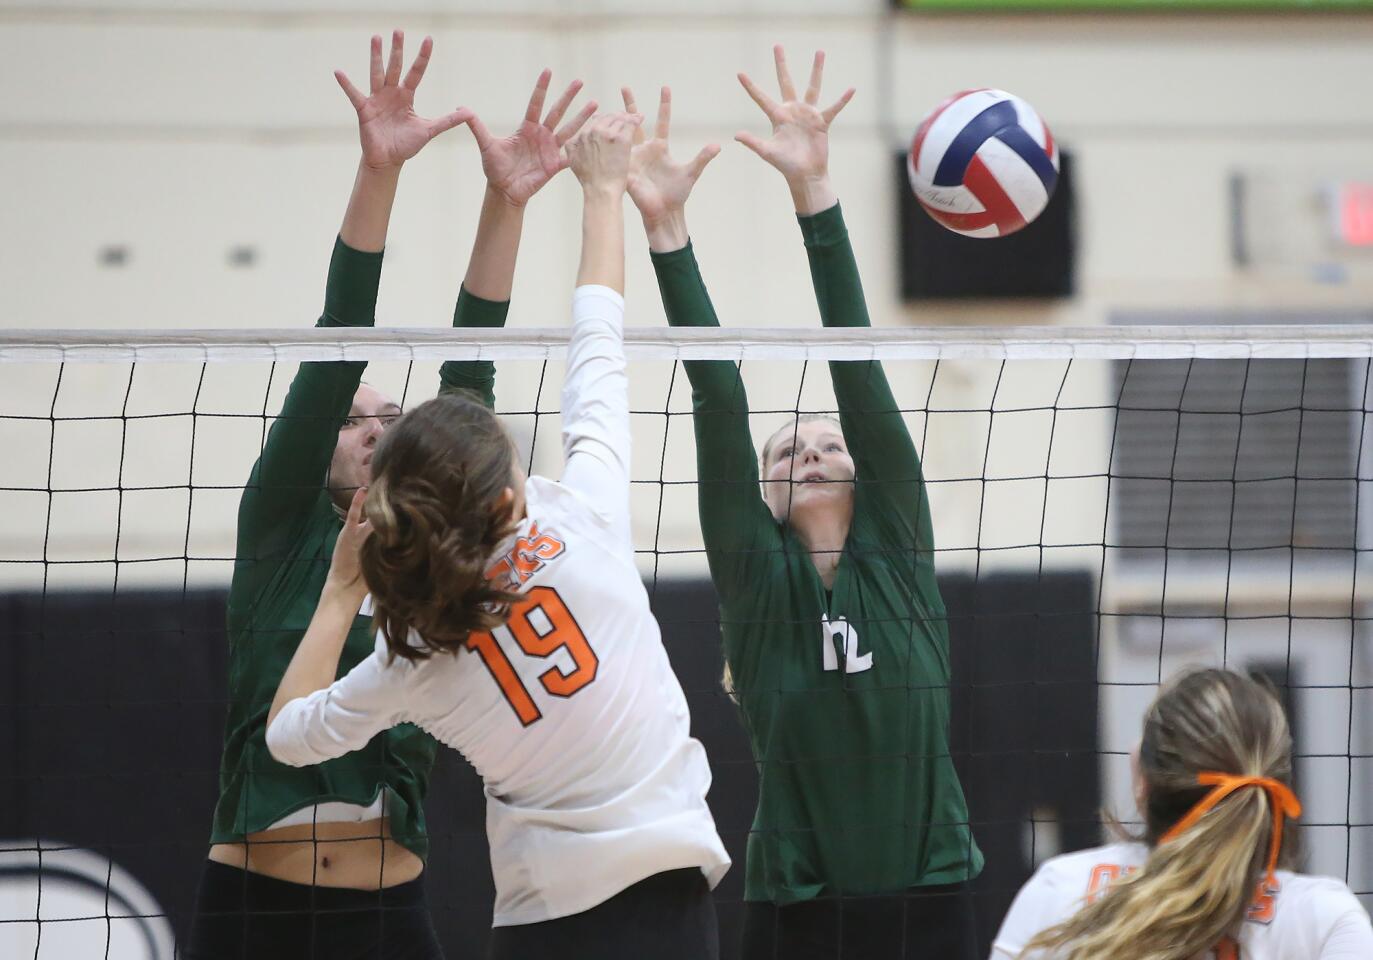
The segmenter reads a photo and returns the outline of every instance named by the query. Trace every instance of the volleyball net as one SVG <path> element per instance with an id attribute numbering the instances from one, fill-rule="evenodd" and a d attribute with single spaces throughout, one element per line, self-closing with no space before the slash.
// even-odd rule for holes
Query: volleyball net
<path id="1" fill-rule="evenodd" d="M 1267 674 L 1283 693 L 1294 728 L 1307 871 L 1343 878 L 1373 909 L 1373 443 L 1373 326 L 1319 326 L 816 330 L 631 330 L 626 333 L 633 432 L 632 501 L 636 554 L 717 781 L 710 800 L 737 865 L 718 893 L 726 929 L 742 896 L 743 849 L 756 801 L 756 771 L 735 707 L 720 684 L 719 618 L 701 539 L 690 388 L 681 362 L 708 358 L 739 363 L 757 445 L 799 415 L 836 412 L 826 360 L 881 360 L 923 462 L 951 643 L 952 748 L 987 865 L 978 887 L 980 922 L 993 929 L 1027 873 L 1044 857 L 1100 842 L 1099 807 L 1134 820 L 1129 754 L 1157 685 L 1188 664 L 1220 665 Z M 441 360 L 495 360 L 497 405 L 530 472 L 557 476 L 561 463 L 559 400 L 567 330 L 423 331 L 379 330 L 0 332 L 0 630 L 5 648 L 0 676 L 0 956 L 167 956 L 184 930 L 214 806 L 226 698 L 224 596 L 233 569 L 238 499 L 299 362 L 368 360 L 365 381 L 409 408 L 437 393 Z M 468 770 L 446 757 L 430 790 L 431 878 L 436 925 L 471 935 L 490 922 L 480 795 Z"/>

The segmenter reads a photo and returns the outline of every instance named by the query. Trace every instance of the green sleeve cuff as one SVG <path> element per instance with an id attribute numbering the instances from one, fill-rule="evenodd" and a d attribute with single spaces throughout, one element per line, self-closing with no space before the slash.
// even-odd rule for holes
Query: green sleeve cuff
<path id="1" fill-rule="evenodd" d="M 689 240 L 685 246 L 677 250 L 662 253 L 650 251 L 650 256 L 655 269 L 669 268 L 679 263 L 695 263 L 693 243 Z"/>
<path id="2" fill-rule="evenodd" d="M 821 212 L 808 216 L 797 216 L 806 247 L 831 245 L 843 241 L 848 237 L 840 203 L 835 205 Z"/>
<path id="3" fill-rule="evenodd" d="M 499 328 L 504 326 L 507 318 L 510 301 L 495 301 L 482 298 L 472 294 L 463 286 L 460 290 L 454 312 L 453 323 L 454 328 L 468 327 L 481 328 Z"/>
<path id="4" fill-rule="evenodd" d="M 344 326 L 363 327 L 375 326 L 375 311 L 383 258 L 383 253 L 357 251 L 336 237 L 326 285 L 324 312 L 316 325 L 322 327 Z"/>

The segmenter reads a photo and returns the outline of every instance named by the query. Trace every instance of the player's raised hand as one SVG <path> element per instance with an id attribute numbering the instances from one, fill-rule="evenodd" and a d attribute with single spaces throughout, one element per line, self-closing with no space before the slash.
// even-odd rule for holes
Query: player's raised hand
<path id="1" fill-rule="evenodd" d="M 671 90 L 665 86 L 661 88 L 657 118 L 652 137 L 648 137 L 641 125 L 634 130 L 634 147 L 631 151 L 628 192 L 649 229 L 683 209 L 692 189 L 707 165 L 720 151 L 719 144 L 707 144 L 687 163 L 676 161 L 670 154 L 668 141 L 671 115 Z M 622 92 L 626 112 L 639 114 L 632 91 L 626 86 Z"/>
<path id="2" fill-rule="evenodd" d="M 808 85 L 802 96 L 798 96 L 788 69 L 783 48 L 778 45 L 773 48 L 781 101 L 773 99 L 743 72 L 738 75 L 741 84 L 766 115 L 772 126 L 772 136 L 766 140 L 748 131 L 740 131 L 735 138 L 783 174 L 794 194 L 828 178 L 828 132 L 830 125 L 856 92 L 850 87 L 829 107 L 821 109 L 819 105 L 824 63 L 824 51 L 816 51 Z"/>
<path id="3" fill-rule="evenodd" d="M 335 70 L 335 77 L 357 112 L 363 165 L 374 170 L 397 169 L 437 135 L 469 120 L 472 114 L 464 107 L 434 119 L 419 117 L 414 110 L 414 95 L 429 62 L 433 44 L 429 36 L 423 40 L 418 54 L 402 81 L 404 34 L 396 29 L 393 33 L 389 59 L 383 71 L 381 54 L 382 40 L 379 35 L 371 38 L 370 93 L 364 96 L 341 70 Z"/>
<path id="4" fill-rule="evenodd" d="M 361 572 L 360 557 L 362 546 L 372 533 L 372 526 L 363 513 L 367 492 L 367 487 L 360 487 L 355 491 L 345 520 L 336 542 L 327 579 L 327 586 L 348 595 L 355 595 L 360 604 L 368 589 Z"/>
<path id="5" fill-rule="evenodd" d="M 621 196 L 626 190 L 630 169 L 630 156 L 635 132 L 643 121 L 642 115 L 628 112 L 606 114 L 596 117 L 581 134 L 568 143 L 566 149 L 569 165 L 582 185 L 585 192 Z"/>
<path id="6" fill-rule="evenodd" d="M 562 149 L 596 111 L 596 101 L 589 101 L 571 120 L 558 127 L 582 86 L 580 79 L 573 81 L 540 121 L 551 78 L 551 71 L 545 69 L 538 78 L 523 120 L 513 134 L 504 138 L 494 138 L 477 116 L 471 116 L 468 123 L 480 150 L 483 169 L 490 187 L 513 205 L 522 206 L 557 173 L 568 165 Z"/>

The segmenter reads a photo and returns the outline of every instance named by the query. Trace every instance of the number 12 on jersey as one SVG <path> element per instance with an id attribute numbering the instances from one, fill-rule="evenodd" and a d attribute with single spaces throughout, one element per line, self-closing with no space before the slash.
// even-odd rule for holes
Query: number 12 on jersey
<path id="1" fill-rule="evenodd" d="M 575 667 L 566 673 L 554 665 L 538 676 L 540 683 L 550 695 L 569 698 L 595 680 L 599 661 L 577 622 L 556 590 L 551 587 L 534 587 L 518 602 L 512 605 L 509 618 L 501 629 L 508 630 L 522 652 L 531 657 L 543 659 L 565 649 Z M 522 724 L 527 727 L 541 719 L 541 712 L 492 632 L 476 631 L 469 635 L 465 645 L 480 656 Z"/>

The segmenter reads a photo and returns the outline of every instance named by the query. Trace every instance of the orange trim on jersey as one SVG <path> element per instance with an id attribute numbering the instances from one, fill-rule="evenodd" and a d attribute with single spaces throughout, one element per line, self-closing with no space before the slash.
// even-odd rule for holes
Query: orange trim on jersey
<path id="1" fill-rule="evenodd" d="M 1290 787 L 1272 778 L 1233 775 L 1211 771 L 1199 773 L 1196 781 L 1202 785 L 1214 785 L 1213 789 L 1180 820 L 1160 838 L 1160 844 L 1171 841 L 1196 824 L 1205 814 L 1233 792 L 1244 787 L 1259 787 L 1267 793 L 1273 817 L 1273 823 L 1266 877 L 1270 886 L 1277 886 L 1276 867 L 1281 845 L 1284 817 L 1299 818 L 1301 811 L 1301 804 Z"/>

